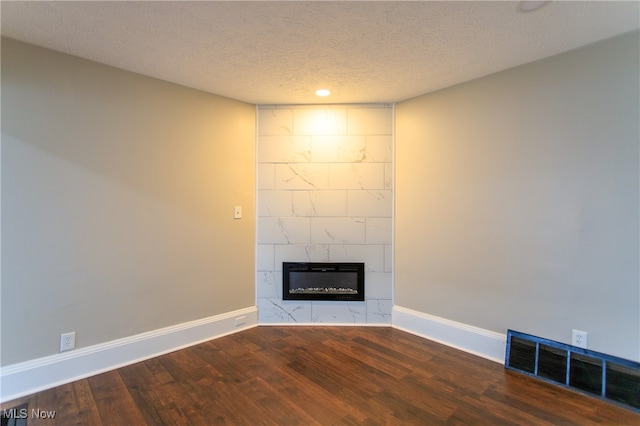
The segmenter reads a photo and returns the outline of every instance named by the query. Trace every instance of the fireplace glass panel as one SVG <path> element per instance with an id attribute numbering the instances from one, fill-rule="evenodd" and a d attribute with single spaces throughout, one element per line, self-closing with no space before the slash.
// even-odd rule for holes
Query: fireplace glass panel
<path id="1" fill-rule="evenodd" d="M 364 301 L 364 263 L 305 263 L 283 262 L 283 300 L 325 300 L 348 301 Z"/>

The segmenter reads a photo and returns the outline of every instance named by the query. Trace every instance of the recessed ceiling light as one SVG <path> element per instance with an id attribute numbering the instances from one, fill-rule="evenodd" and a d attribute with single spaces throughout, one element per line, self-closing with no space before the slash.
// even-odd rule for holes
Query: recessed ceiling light
<path id="1" fill-rule="evenodd" d="M 331 94 L 330 90 L 326 89 L 319 89 L 314 93 L 318 96 L 325 97 L 330 95 Z"/>
<path id="2" fill-rule="evenodd" d="M 522 12 L 531 12 L 539 9 L 548 3 L 550 3 L 550 1 L 542 1 L 526 0 L 522 0 L 524 1 L 520 1 L 518 6 L 518 10 Z"/>

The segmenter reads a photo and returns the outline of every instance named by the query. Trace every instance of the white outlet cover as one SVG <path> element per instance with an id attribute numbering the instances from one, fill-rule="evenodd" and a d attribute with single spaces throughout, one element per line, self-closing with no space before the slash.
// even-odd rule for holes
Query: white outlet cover
<path id="1" fill-rule="evenodd" d="M 584 331 L 578 330 L 572 330 L 572 345 L 578 347 L 586 349 L 587 347 L 587 341 L 588 333 Z"/>
<path id="2" fill-rule="evenodd" d="M 61 334 L 60 339 L 60 347 L 59 351 L 62 352 L 71 350 L 75 348 L 75 332 L 68 332 L 70 333 L 65 333 Z"/>

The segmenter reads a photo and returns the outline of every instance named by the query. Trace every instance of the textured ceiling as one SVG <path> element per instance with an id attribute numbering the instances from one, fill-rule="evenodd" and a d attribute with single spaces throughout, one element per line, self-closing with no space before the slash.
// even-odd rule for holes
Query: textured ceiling
<path id="1" fill-rule="evenodd" d="M 217 2 L 145 2 L 76 2 L 1 2 L 2 35 L 90 59 L 124 69 L 255 104 L 340 103 L 370 103 L 399 101 L 552 55 L 636 29 L 640 27 L 640 3 L 602 1 L 574 2 L 554 1 L 531 13 L 520 13 L 517 2 L 364 2 L 270 2 Z M 329 88 L 334 93 L 328 98 L 315 97 L 314 90 L 321 87 Z"/>

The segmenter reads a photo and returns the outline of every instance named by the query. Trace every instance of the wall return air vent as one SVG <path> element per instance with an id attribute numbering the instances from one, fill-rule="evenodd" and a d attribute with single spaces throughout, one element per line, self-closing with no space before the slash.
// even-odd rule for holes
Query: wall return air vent
<path id="1" fill-rule="evenodd" d="M 640 413 L 640 363 L 546 339 L 508 329 L 505 367 L 546 381 L 591 395 L 630 409 Z"/>

